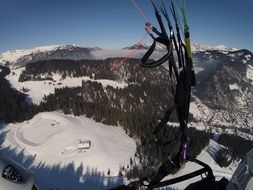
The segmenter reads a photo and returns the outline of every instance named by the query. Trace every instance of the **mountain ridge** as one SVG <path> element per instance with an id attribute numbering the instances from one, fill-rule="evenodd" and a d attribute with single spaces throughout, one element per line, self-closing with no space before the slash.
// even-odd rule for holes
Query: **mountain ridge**
<path id="1" fill-rule="evenodd" d="M 93 57 L 91 53 L 93 51 L 97 51 L 102 50 L 101 48 L 97 47 L 83 47 L 75 45 L 65 45 L 61 44 L 63 45 L 53 45 L 37 47 L 29 49 L 24 49 L 12 50 L 4 52 L 0 54 L 0 64 L 3 65 L 8 65 L 14 67 L 21 67 L 28 63 L 35 62 L 40 60 L 59 59 L 71 59 L 75 60 L 86 59 L 92 59 Z"/>
<path id="2" fill-rule="evenodd" d="M 135 44 L 131 46 L 125 47 L 121 49 L 115 49 L 109 50 L 98 47 L 82 47 L 74 44 L 70 45 L 66 44 L 59 45 L 54 45 L 42 46 L 29 49 L 23 49 L 11 50 L 0 53 L 0 65 L 8 65 L 14 67 L 20 67 L 25 65 L 25 64 L 42 60 L 57 59 L 70 59 L 74 60 L 89 59 L 104 59 L 114 57 L 123 57 L 127 55 L 127 50 L 134 50 L 140 44 Z M 236 51 L 240 51 L 235 48 L 230 48 L 223 45 L 214 46 L 214 47 L 210 46 L 206 46 L 197 44 L 192 44 L 192 52 L 215 51 L 219 51 L 225 53 L 230 53 Z M 139 58 L 143 55 L 145 50 L 149 49 L 150 45 L 145 43 L 142 43 L 137 51 L 136 55 L 133 55 L 133 58 Z M 154 54 L 156 54 L 155 58 L 159 57 L 160 52 L 166 51 L 166 47 L 160 44 L 157 44 L 155 50 Z"/>
<path id="3" fill-rule="evenodd" d="M 203 117 L 194 118 L 198 121 L 207 121 L 208 125 L 213 126 L 235 126 L 249 129 L 251 125 L 248 124 L 247 120 L 252 114 L 253 101 L 252 100 L 253 93 L 252 89 L 253 81 L 253 53 L 245 49 L 226 52 L 223 50 L 211 50 L 193 52 L 193 62 L 197 80 L 197 87 L 193 88 L 193 95 L 197 110 Z M 64 60 L 55 59 L 36 61 L 32 64 L 28 64 L 22 71 L 19 77 L 15 71 L 15 67 L 12 68 L 12 74 L 7 77 L 14 84 L 26 88 L 25 85 L 35 82 L 44 85 L 42 89 L 51 88 L 50 92 L 53 93 L 54 89 L 67 86 L 73 81 L 80 80 L 77 86 L 83 85 L 82 80 L 89 85 L 94 85 L 93 82 L 97 82 L 102 85 L 102 88 L 107 88 L 106 86 L 114 84 L 116 89 L 123 85 L 122 90 L 128 93 L 125 87 L 139 91 L 142 85 L 148 85 L 143 81 L 147 79 L 152 80 L 153 85 L 161 86 L 165 87 L 167 85 L 158 81 L 169 81 L 165 77 L 164 71 L 155 69 L 148 74 L 138 66 L 139 59 L 128 59 L 122 67 L 117 71 L 112 72 L 109 65 L 121 60 L 121 58 L 108 58 L 110 59 L 98 60 L 89 59 L 77 61 L 78 59 L 73 60 L 69 59 L 62 59 Z M 138 93 L 139 99 L 134 102 L 136 106 L 145 102 L 146 97 Z M 96 49 L 93 52 L 93 59 L 96 53 L 104 50 Z M 85 97 L 95 97 L 95 94 L 86 94 Z M 153 91 L 151 96 L 155 97 L 157 95 Z M 118 102 L 114 105 L 124 105 Z M 205 110 L 200 110 L 200 107 L 205 107 Z M 133 101 L 133 97 L 129 97 L 129 100 Z M 30 85 L 31 89 L 35 85 Z M 66 77 L 69 81 L 65 81 Z M 169 97 L 172 95 L 167 93 Z M 44 97 L 43 93 L 40 97 Z M 161 113 L 162 109 L 159 108 Z M 21 91 L 23 88 L 19 88 Z"/>

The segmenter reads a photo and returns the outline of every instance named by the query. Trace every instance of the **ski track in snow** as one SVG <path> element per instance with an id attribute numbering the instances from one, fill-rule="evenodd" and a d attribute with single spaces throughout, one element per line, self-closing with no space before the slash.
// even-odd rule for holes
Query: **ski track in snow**
<path id="1" fill-rule="evenodd" d="M 24 158 L 21 160 L 26 160 L 31 156 L 35 158 L 33 162 L 29 167 L 34 169 L 36 176 L 42 176 L 40 172 L 36 173 L 36 167 L 40 167 L 42 163 L 49 168 L 59 165 L 60 168 L 66 168 L 72 163 L 75 171 L 81 166 L 90 168 L 91 171 L 103 175 L 91 180 L 100 180 L 106 185 L 108 178 L 113 181 L 113 177 L 106 176 L 109 168 L 110 170 L 110 176 L 118 176 L 119 168 L 123 166 L 126 168 L 129 163 L 130 157 L 133 157 L 136 149 L 135 141 L 127 136 L 121 127 L 103 125 L 83 116 L 77 117 L 56 112 L 44 112 L 38 114 L 30 120 L 15 124 L 10 124 L 0 129 L 0 133 L 7 132 L 6 137 L 2 144 L 1 148 L 14 149 L 15 151 L 12 155 L 24 152 Z M 46 175 L 42 178 L 37 178 L 37 183 L 40 189 L 48 189 L 52 187 L 61 189 L 62 190 L 68 190 L 71 185 L 73 186 L 77 185 L 65 180 L 66 176 L 59 174 L 59 176 L 52 176 L 56 179 L 49 179 Z M 76 178 L 84 182 L 90 177 L 84 169 Z M 91 142 L 90 148 L 86 149 L 80 149 L 80 144 L 83 139 Z"/>

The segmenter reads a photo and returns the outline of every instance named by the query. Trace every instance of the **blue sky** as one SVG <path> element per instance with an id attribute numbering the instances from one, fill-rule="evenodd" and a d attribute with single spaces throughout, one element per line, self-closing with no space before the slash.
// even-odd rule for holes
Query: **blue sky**
<path id="1" fill-rule="evenodd" d="M 145 34 L 144 27 L 145 21 L 133 5 L 130 0 L 0 0 L 0 22 L 1 26 L 0 37 L 0 52 L 12 49 L 21 49 L 54 44 L 75 44 L 83 46 L 98 46 L 104 48 L 119 48 L 131 45 L 139 40 Z M 229 47 L 245 48 L 253 50 L 253 0 L 186 0 L 187 8 L 187 14 L 191 30 L 192 42 L 205 45 L 216 45 L 223 44 Z M 152 24 L 157 26 L 154 16 L 153 10 L 149 0 L 135 0 L 139 5 L 147 16 Z M 164 0 L 167 4 L 169 0 Z M 159 4 L 159 0 L 155 0 Z"/>

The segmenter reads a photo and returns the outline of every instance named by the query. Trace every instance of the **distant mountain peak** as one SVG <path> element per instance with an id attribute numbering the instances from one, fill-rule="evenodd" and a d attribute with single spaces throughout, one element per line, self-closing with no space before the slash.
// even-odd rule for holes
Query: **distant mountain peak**
<path id="1" fill-rule="evenodd" d="M 224 45 L 210 46 L 203 45 L 197 44 L 192 44 L 192 50 L 193 52 L 200 51 L 204 51 L 213 50 L 226 52 L 237 51 L 238 49 L 232 47 L 228 47 Z"/>
<path id="2" fill-rule="evenodd" d="M 137 49 L 143 50 L 147 50 L 149 49 L 151 45 L 150 44 L 142 43 L 141 44 L 137 43 L 133 45 L 128 47 L 122 48 L 125 49 L 131 50 L 135 49 L 139 46 L 141 46 Z M 163 45 L 157 42 L 156 45 L 155 50 L 157 51 L 161 51 L 166 50 L 166 47 Z"/>
<path id="3" fill-rule="evenodd" d="M 146 50 L 149 49 L 150 45 L 149 45 L 145 43 L 140 43 L 142 44 L 137 43 L 131 46 L 122 48 L 123 49 L 127 49 L 132 50 L 138 48 L 136 47 L 140 47 L 137 49 L 142 49 Z"/>
<path id="4" fill-rule="evenodd" d="M 225 52 L 229 52 L 239 50 L 237 49 L 232 47 L 228 47 L 224 45 L 210 46 L 203 45 L 197 44 L 192 44 L 192 50 L 193 52 L 204 51 L 212 50 Z M 166 50 L 166 47 L 163 45 L 157 42 L 155 50 L 157 51 L 161 51 Z M 141 42 L 139 49 L 142 50 L 148 50 L 151 45 L 150 44 L 142 43 Z M 123 48 L 123 49 L 127 49 L 131 50 L 135 49 L 140 45 L 137 43 L 133 45 L 128 47 Z"/>
<path id="5" fill-rule="evenodd" d="M 224 45 L 216 45 L 218 46 L 214 46 L 213 49 L 215 50 L 226 51 L 230 52 L 231 51 L 235 51 L 239 49 L 237 49 L 232 47 L 228 47 Z"/>

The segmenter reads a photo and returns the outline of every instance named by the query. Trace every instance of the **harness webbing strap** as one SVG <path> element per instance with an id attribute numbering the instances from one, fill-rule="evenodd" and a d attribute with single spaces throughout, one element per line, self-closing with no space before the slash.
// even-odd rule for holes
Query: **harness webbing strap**
<path id="1" fill-rule="evenodd" d="M 181 182 L 193 178 L 197 176 L 199 176 L 203 174 L 208 174 L 206 175 L 207 177 L 205 178 L 211 181 L 214 181 L 215 179 L 214 175 L 213 174 L 212 169 L 206 164 L 196 159 L 193 160 L 189 160 L 189 161 L 194 162 L 202 166 L 203 168 L 193 172 L 187 174 L 179 177 L 167 180 L 157 183 L 149 185 L 148 184 L 148 189 L 152 189 L 162 187 L 167 186 Z"/>

